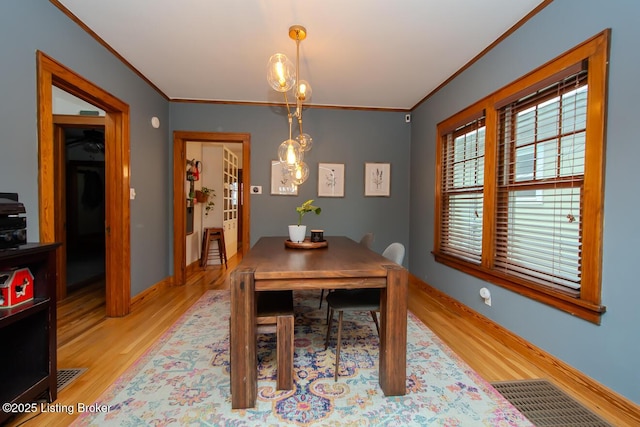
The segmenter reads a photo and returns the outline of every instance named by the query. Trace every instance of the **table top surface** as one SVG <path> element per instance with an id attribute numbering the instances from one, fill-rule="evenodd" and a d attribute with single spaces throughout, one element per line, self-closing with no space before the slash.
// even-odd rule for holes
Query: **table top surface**
<path id="1" fill-rule="evenodd" d="M 379 254 L 363 246 L 349 238 L 341 236 L 324 236 L 328 243 L 326 248 L 307 249 L 287 248 L 285 244 L 286 236 L 261 237 L 243 259 L 238 268 L 248 268 L 255 269 L 254 275 L 256 280 L 304 278 L 338 278 L 361 277 L 387 277 L 387 265 L 397 265 Z"/>

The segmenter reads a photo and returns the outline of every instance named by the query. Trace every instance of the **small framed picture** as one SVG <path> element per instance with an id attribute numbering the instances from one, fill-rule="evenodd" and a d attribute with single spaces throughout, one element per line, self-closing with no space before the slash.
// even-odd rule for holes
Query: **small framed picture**
<path id="1" fill-rule="evenodd" d="M 344 197 L 344 164 L 332 163 L 319 163 L 318 176 L 318 197 Z"/>
<path id="2" fill-rule="evenodd" d="M 294 196 L 298 194 L 298 188 L 293 182 L 290 172 L 287 168 L 282 166 L 281 162 L 277 160 L 271 160 L 271 195 L 290 195 Z"/>
<path id="3" fill-rule="evenodd" d="M 365 196 L 390 196 L 390 163 L 365 163 L 365 178 L 364 182 L 365 186 Z"/>

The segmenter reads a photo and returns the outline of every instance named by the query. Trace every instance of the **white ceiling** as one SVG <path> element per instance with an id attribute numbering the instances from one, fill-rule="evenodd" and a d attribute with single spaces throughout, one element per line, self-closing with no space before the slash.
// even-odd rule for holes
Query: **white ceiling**
<path id="1" fill-rule="evenodd" d="M 307 28 L 308 36 L 300 45 L 301 78 L 309 81 L 313 90 L 311 105 L 396 109 L 409 110 L 544 1 L 540 0 L 208 0 L 58 0 L 62 4 L 169 98 L 176 99 L 268 103 L 282 102 L 282 95 L 270 89 L 266 81 L 266 67 L 269 57 L 276 52 L 284 53 L 295 62 L 295 42 L 288 37 L 288 28 L 296 23 Z"/>

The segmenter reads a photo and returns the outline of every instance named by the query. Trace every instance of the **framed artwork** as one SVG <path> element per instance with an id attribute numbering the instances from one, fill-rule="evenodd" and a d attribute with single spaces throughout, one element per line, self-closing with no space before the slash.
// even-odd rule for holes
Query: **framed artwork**
<path id="1" fill-rule="evenodd" d="M 390 196 L 390 163 L 365 163 L 365 196 Z"/>
<path id="2" fill-rule="evenodd" d="M 280 161 L 276 160 L 271 160 L 271 195 L 289 195 L 294 196 L 298 194 L 298 190 L 297 185 L 294 184 L 290 173 L 287 168 L 282 166 Z"/>
<path id="3" fill-rule="evenodd" d="M 318 197 L 344 197 L 344 164 L 332 163 L 319 163 L 318 176 Z"/>

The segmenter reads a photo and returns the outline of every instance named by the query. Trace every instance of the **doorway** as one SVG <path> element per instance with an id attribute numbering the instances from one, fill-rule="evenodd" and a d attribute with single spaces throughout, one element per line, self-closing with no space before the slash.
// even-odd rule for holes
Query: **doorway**
<path id="1" fill-rule="evenodd" d="M 203 240 L 206 228 L 220 228 L 224 237 L 226 259 L 232 258 L 242 246 L 242 222 L 240 192 L 242 185 L 242 170 L 243 166 L 242 143 L 232 142 L 219 143 L 195 141 L 187 141 L 186 153 L 187 157 L 187 171 L 184 182 L 186 191 L 188 192 L 187 207 L 186 265 L 188 274 L 202 266 L 202 251 L 206 250 Z M 207 257 L 206 265 L 215 265 L 222 263 L 220 253 L 215 249 L 216 255 Z"/>
<path id="2" fill-rule="evenodd" d="M 58 275 L 61 287 L 65 285 L 65 292 L 59 291 L 60 300 L 66 298 L 70 292 L 92 285 L 103 290 L 106 269 L 105 232 L 105 159 L 104 116 L 68 115 L 57 115 L 53 116 L 54 128 L 54 144 L 60 147 L 57 151 L 61 158 L 58 163 L 60 170 L 56 174 L 59 180 L 55 187 L 58 198 L 62 201 L 57 217 L 60 223 L 57 241 L 61 243 Z"/>
<path id="3" fill-rule="evenodd" d="M 66 251 L 66 276 L 67 294 L 98 282 L 102 283 L 105 276 L 105 195 L 104 127 L 100 128 L 79 128 L 73 127 L 65 128 L 65 187 L 66 237 L 65 241 Z"/>
<path id="4" fill-rule="evenodd" d="M 186 147 L 188 141 L 208 143 L 242 143 L 243 175 L 244 183 L 250 183 L 250 133 L 226 133 L 204 132 L 174 131 L 173 169 L 173 189 L 174 195 L 173 214 L 174 222 L 173 227 L 174 233 L 173 238 L 174 272 L 173 285 L 185 285 L 187 272 L 186 257 L 186 212 L 187 194 L 185 190 L 185 180 L 187 165 Z M 238 249 L 243 255 L 247 252 L 250 245 L 250 195 L 248 191 L 244 191 L 244 184 L 240 189 L 240 195 L 239 199 L 242 207 L 241 215 L 242 231 L 242 246 Z"/>
<path id="5" fill-rule="evenodd" d="M 105 259 L 106 315 L 110 317 L 124 316 L 130 312 L 131 291 L 130 286 L 131 276 L 130 269 L 129 144 L 129 106 L 125 103 L 46 55 L 38 50 L 37 57 L 38 126 L 39 146 L 39 219 L 40 241 L 44 243 L 65 241 L 64 214 L 66 207 L 63 187 L 64 151 L 59 129 L 54 128 L 52 86 L 57 87 L 105 111 L 104 123 L 105 157 L 105 219 L 104 223 L 105 247 Z M 56 281 L 57 299 L 66 297 L 66 279 L 59 276 Z M 56 252 L 56 264 L 59 272 L 66 269 L 65 251 L 59 248 Z"/>

